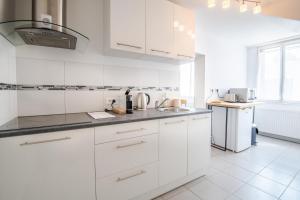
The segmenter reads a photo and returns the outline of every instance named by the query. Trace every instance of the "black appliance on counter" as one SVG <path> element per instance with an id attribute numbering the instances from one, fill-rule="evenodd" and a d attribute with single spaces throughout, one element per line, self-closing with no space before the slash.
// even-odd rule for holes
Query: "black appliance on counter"
<path id="1" fill-rule="evenodd" d="M 127 89 L 125 93 L 126 97 L 126 113 L 128 114 L 132 114 L 133 112 L 133 108 L 132 95 L 129 94 L 131 90 L 129 89 Z"/>

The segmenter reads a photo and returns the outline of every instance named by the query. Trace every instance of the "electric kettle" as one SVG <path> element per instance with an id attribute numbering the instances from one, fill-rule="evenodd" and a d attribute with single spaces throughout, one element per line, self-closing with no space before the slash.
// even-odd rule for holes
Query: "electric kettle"
<path id="1" fill-rule="evenodd" d="M 146 93 L 142 92 L 141 92 L 137 94 L 137 106 L 138 110 L 146 110 L 147 106 L 148 104 L 149 106 L 150 100 L 150 95 Z"/>

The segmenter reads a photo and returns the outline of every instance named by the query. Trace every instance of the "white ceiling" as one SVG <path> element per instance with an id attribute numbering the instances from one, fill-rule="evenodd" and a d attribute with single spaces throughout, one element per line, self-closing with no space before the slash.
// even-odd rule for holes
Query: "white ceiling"
<path id="1" fill-rule="evenodd" d="M 191 7 L 196 8 L 200 6 L 206 6 L 208 1 L 206 0 L 169 0 L 178 4 L 179 4 L 183 5 L 187 7 Z M 285 1 L 283 0 L 257 0 L 261 2 L 262 2 L 263 5 L 271 3 L 277 1 Z M 215 0 L 220 3 L 221 2 L 223 1 L 220 0 Z M 235 1 L 237 0 L 232 0 Z"/>
<path id="2" fill-rule="evenodd" d="M 207 8 L 207 0 L 171 0 L 174 2 L 195 9 L 197 13 L 197 22 L 198 30 L 204 30 L 204 32 L 216 37 L 234 40 L 239 43 L 241 43 L 249 46 L 264 43 L 297 35 L 300 35 L 300 21 L 286 19 L 268 16 L 258 15 L 253 15 L 250 11 L 247 13 L 240 13 L 238 8 L 238 4 L 228 10 L 224 10 L 218 6 L 214 8 Z M 273 1 L 279 1 L 277 0 L 262 0 L 266 3 L 270 3 Z M 221 0 L 217 0 L 217 2 L 221 2 Z"/>

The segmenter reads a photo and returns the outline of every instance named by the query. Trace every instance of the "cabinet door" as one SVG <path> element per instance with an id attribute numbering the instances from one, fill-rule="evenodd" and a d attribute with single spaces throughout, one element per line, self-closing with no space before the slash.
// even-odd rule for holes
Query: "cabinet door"
<path id="1" fill-rule="evenodd" d="M 146 16 L 145 9 L 145 0 L 110 0 L 110 30 L 111 48 L 116 49 L 135 52 L 140 53 L 145 53 L 145 14 Z"/>
<path id="2" fill-rule="evenodd" d="M 80 200 L 84 199 L 89 200 L 95 200 L 95 181 L 93 140 L 94 136 L 94 129 L 82 129 L 82 130 L 58 132 L 44 134 L 16 137 L 0 140 L 0 158 L 1 162 L 0 167 L 0 199 L 7 200 Z"/>
<path id="3" fill-rule="evenodd" d="M 194 12 L 190 10 L 177 5 L 174 5 L 174 35 L 175 47 L 175 51 L 177 58 L 182 59 L 194 59 L 195 55 L 195 19 Z"/>
<path id="4" fill-rule="evenodd" d="M 174 50 L 174 31 L 173 24 L 174 8 L 174 4 L 166 0 L 146 0 L 146 44 L 147 54 L 160 56 L 167 57 L 172 57 Z"/>
<path id="5" fill-rule="evenodd" d="M 177 118 L 173 118 L 160 120 L 160 125 L 159 148 L 159 179 L 160 185 L 164 185 L 182 177 L 186 176 L 187 172 L 187 117 L 181 117 Z"/>
<path id="6" fill-rule="evenodd" d="M 201 115 L 190 116 L 189 118 L 188 127 L 188 174 L 191 174 L 200 170 L 202 170 L 208 167 L 210 160 L 210 153 L 211 119 L 211 114 L 203 114 Z"/>

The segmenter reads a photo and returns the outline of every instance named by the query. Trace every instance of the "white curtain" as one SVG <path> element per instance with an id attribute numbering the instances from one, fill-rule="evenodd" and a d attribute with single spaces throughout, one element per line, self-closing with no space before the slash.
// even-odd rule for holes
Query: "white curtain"
<path id="1" fill-rule="evenodd" d="M 181 98 L 187 99 L 188 103 L 187 107 L 193 107 L 194 105 L 194 84 L 195 80 L 194 77 L 195 75 L 194 62 L 190 63 L 184 64 L 180 66 L 180 92 Z"/>

